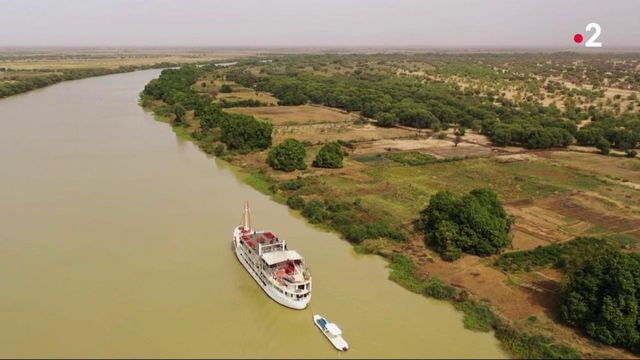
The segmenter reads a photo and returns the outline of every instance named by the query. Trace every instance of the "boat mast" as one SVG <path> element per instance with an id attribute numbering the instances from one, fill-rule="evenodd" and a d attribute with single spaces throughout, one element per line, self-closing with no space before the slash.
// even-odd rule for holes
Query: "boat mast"
<path id="1" fill-rule="evenodd" d="M 250 215 L 249 202 L 247 201 L 245 201 L 244 207 L 243 211 L 242 224 L 245 229 L 250 228 L 251 228 L 250 221 Z"/>

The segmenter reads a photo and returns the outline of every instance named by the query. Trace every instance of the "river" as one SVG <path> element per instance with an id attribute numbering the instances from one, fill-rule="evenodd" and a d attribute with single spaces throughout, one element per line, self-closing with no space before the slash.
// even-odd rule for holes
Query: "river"
<path id="1" fill-rule="evenodd" d="M 192 143 L 178 139 L 167 124 L 157 122 L 137 105 L 138 93 L 160 71 L 150 70 L 67 82 L 0 100 L 0 357 L 428 357 L 505 357 L 493 335 L 463 329 L 462 316 L 449 304 L 415 295 L 388 280 L 385 260 L 376 256 L 355 254 L 350 245 L 336 235 L 316 229 L 280 205 L 238 180 L 236 175 L 225 163 L 205 155 Z M 240 222 L 243 200 L 251 201 L 253 226 L 274 230 L 305 257 L 313 273 L 313 296 L 310 308 L 300 311 L 284 308 L 268 298 L 240 265 L 230 249 L 232 229 Z M 352 348 L 346 353 L 337 353 L 310 320 L 313 313 L 320 313 L 339 324 Z"/>

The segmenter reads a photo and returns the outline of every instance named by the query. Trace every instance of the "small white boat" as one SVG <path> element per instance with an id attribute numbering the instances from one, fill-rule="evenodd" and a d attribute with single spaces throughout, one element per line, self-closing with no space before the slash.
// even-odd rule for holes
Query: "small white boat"
<path id="1" fill-rule="evenodd" d="M 348 351 L 348 343 L 343 339 L 341 329 L 335 324 L 330 322 L 325 318 L 319 315 L 314 315 L 313 318 L 315 324 L 323 333 L 328 340 L 332 343 L 334 347 L 340 351 Z"/>

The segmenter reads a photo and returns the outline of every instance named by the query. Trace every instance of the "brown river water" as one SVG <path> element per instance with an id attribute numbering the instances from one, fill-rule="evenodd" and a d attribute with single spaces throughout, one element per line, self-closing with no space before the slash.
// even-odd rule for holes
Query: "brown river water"
<path id="1" fill-rule="evenodd" d="M 281 205 L 241 182 L 230 167 L 198 150 L 192 143 L 178 139 L 167 124 L 157 122 L 137 105 L 139 91 L 160 72 L 153 70 L 67 82 L 0 100 L 0 357 L 313 357 L 334 358 L 373 357 L 505 357 L 493 334 L 464 330 L 461 315 L 449 304 L 415 295 L 388 280 L 385 260 L 376 256 L 355 254 L 350 245 L 334 234 L 315 229 Z M 253 227 L 272 229 L 304 256 L 313 274 L 313 299 L 308 309 L 300 311 L 284 308 L 268 298 L 235 258 L 230 247 L 232 230 L 239 222 L 244 199 L 251 202 Z M 336 352 L 311 321 L 316 312 L 339 324 L 351 348 L 346 354 Z"/>

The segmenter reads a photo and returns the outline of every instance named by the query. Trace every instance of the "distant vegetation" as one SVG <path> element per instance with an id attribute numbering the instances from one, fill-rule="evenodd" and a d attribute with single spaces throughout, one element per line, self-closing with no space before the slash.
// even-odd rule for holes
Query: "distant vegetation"
<path id="1" fill-rule="evenodd" d="M 90 68 L 68 69 L 44 70 L 22 70 L 18 72 L 22 74 L 27 75 L 35 72 L 36 76 L 16 76 L 15 79 L 9 82 L 0 82 L 0 98 L 22 93 L 51 85 L 64 81 L 81 79 L 90 77 L 121 73 L 154 68 L 161 68 L 177 66 L 175 63 L 159 63 L 150 65 L 133 65 L 121 66 L 114 68 Z"/>
<path id="2" fill-rule="evenodd" d="M 529 63 L 536 56 L 522 57 L 511 54 L 499 56 L 472 55 L 465 63 L 454 56 L 441 55 L 389 56 L 380 63 L 396 58 L 400 61 L 427 61 L 436 64 L 435 75 L 424 82 L 419 76 L 398 76 L 394 72 L 378 70 L 383 66 L 361 65 L 366 60 L 373 62 L 383 56 L 294 55 L 278 58 L 272 63 L 260 67 L 259 75 L 240 68 L 228 71 L 227 78 L 248 87 L 274 94 L 279 100 L 279 105 L 298 105 L 310 102 L 360 113 L 364 117 L 376 119 L 379 126 L 388 127 L 398 124 L 419 128 L 429 128 L 437 131 L 453 126 L 461 126 L 479 131 L 488 136 L 496 146 L 514 145 L 535 149 L 569 146 L 578 135 L 578 123 L 592 117 L 592 126 L 606 129 L 603 135 L 613 147 L 625 150 L 636 147 L 640 136 L 640 115 L 636 112 L 616 112 L 589 104 L 604 96 L 602 91 L 583 88 L 574 89 L 554 80 L 543 83 L 532 75 L 550 76 L 544 70 L 553 69 L 553 73 L 581 84 L 584 80 L 570 75 L 576 69 L 569 66 L 570 61 L 553 66 L 537 67 Z M 545 99 L 542 88 L 550 95 L 564 99 L 563 110 L 554 103 L 545 107 L 540 100 Z M 356 64 L 356 69 L 348 72 L 332 73 L 326 70 L 332 65 Z M 637 81 L 627 85 L 636 88 L 640 86 L 636 75 L 619 73 L 615 80 Z M 499 91 L 517 83 L 519 95 L 512 100 Z M 447 79 L 454 75 L 477 86 L 463 88 Z M 590 65 L 593 71 L 601 72 L 603 65 Z M 625 73 L 634 71 L 632 62 L 625 66 Z M 591 78 L 594 83 L 601 81 Z"/>
<path id="3" fill-rule="evenodd" d="M 484 256 L 495 254 L 499 252 L 511 243 L 510 234 L 509 234 L 513 219 L 506 214 L 501 202 L 494 191 L 486 189 L 477 189 L 459 197 L 447 191 L 441 191 L 432 196 L 428 205 L 420 214 L 420 226 L 424 232 L 428 244 L 437 250 L 445 260 L 454 260 L 460 258 L 462 253 L 466 253 Z"/>

